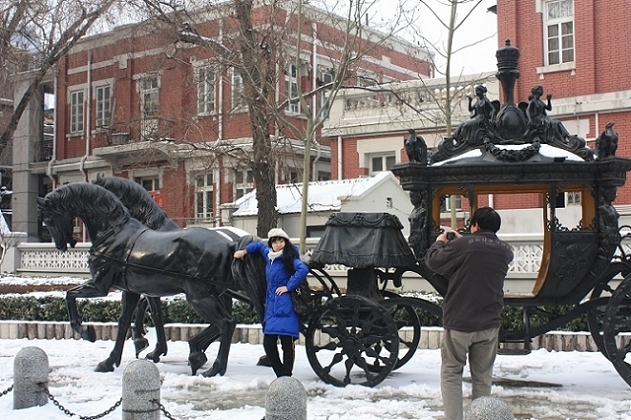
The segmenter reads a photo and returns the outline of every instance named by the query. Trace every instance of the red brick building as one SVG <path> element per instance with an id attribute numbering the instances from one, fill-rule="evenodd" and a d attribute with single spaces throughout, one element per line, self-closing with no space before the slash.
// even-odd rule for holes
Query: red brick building
<path id="1" fill-rule="evenodd" d="M 552 94 L 552 108 L 548 115 L 561 121 L 570 133 L 585 138 L 590 147 L 595 148 L 595 139 L 611 120 L 620 138 L 617 156 L 631 157 L 631 49 L 627 46 L 631 31 L 625 21 L 631 14 L 631 2 L 606 0 L 497 0 L 497 5 L 489 10 L 497 13 L 499 49 L 509 38 L 511 44 L 520 50 L 519 67 L 520 74 L 515 87 L 515 100 L 527 102 L 534 85 L 544 86 L 544 96 Z M 374 106 L 366 92 L 348 90 L 340 94 L 324 133 L 331 138 L 332 178 L 350 178 L 360 175 L 370 175 L 407 159 L 402 142 L 408 136 L 407 129 L 413 128 L 424 137 L 429 147 L 435 147 L 448 132 L 435 101 L 444 98 L 444 80 L 435 79 L 413 82 L 403 82 L 400 91 L 406 93 L 419 112 L 401 108 L 382 96 L 380 106 Z M 462 99 L 453 116 L 454 126 L 469 118 L 464 95 L 473 92 L 474 84 L 483 83 L 487 86 L 489 99 L 502 99 L 500 86 L 492 73 L 453 78 L 453 94 Z M 542 204 L 543 196 L 525 194 L 518 196 L 496 196 L 491 204 L 498 209 L 539 209 Z M 621 216 L 631 216 L 631 181 L 619 189 L 615 204 Z M 557 199 L 560 206 L 580 205 L 580 196 L 567 194 Z M 515 218 L 515 224 L 525 224 L 526 217 Z M 467 210 L 467 204 L 463 202 L 457 208 Z M 420 91 L 424 98 L 414 97 Z M 489 63 L 492 69 L 497 63 Z"/>
<path id="2" fill-rule="evenodd" d="M 548 114 L 561 120 L 571 133 L 575 133 L 585 138 L 591 148 L 595 147 L 594 140 L 604 128 L 606 123 L 612 121 L 620 139 L 617 156 L 631 157 L 631 51 L 628 42 L 631 32 L 626 22 L 631 14 L 631 2 L 607 0 L 497 0 L 498 39 L 502 45 L 507 38 L 521 53 L 519 62 L 520 76 L 516 84 L 515 95 L 518 100 L 526 100 L 533 86 L 542 84 L 546 94 L 552 94 L 552 111 Z M 618 190 L 618 196 L 615 202 L 622 216 L 626 212 L 625 207 L 631 204 L 631 181 Z"/>
<path id="3" fill-rule="evenodd" d="M 221 225 L 219 205 L 232 202 L 255 187 L 246 157 L 251 150 L 252 138 L 248 109 L 243 100 L 243 76 L 207 48 L 177 41 L 173 32 L 161 30 L 158 24 L 126 25 L 83 40 L 56 66 L 56 134 L 54 140 L 54 157 L 29 167 L 27 179 L 13 189 L 23 188 L 30 191 L 14 203 L 14 212 L 35 207 L 34 197 L 66 182 L 91 181 L 100 174 L 126 177 L 142 184 L 180 225 Z M 290 9 L 260 5 L 252 14 L 255 27 L 262 31 L 269 27 L 271 17 L 291 30 L 284 36 L 288 43 L 278 47 L 278 83 L 271 88 L 285 121 L 273 120 L 269 128 L 276 155 L 277 183 L 302 182 L 304 143 L 288 126 L 305 126 L 304 112 L 298 102 L 282 103 L 297 90 L 298 83 L 304 93 L 332 80 L 338 69 L 344 34 L 335 24 L 343 20 L 310 8 L 302 25 L 302 44 L 298 53 L 295 46 L 297 17 Z M 414 79 L 431 75 L 433 71 L 428 51 L 395 37 L 382 45 L 370 43 L 379 37 L 368 29 L 361 40 L 367 51 L 351 68 L 345 82 L 360 85 Z M 195 14 L 199 20 L 186 28 L 228 50 L 234 49 L 238 30 L 230 3 Z M 313 179 L 330 179 L 330 147 L 317 133 L 318 145 L 311 150 Z M 324 93 L 319 93 L 306 100 L 310 107 L 322 106 Z M 32 212 L 25 210 L 23 219 L 33 218 Z M 31 238 L 40 235 L 29 231 Z"/>

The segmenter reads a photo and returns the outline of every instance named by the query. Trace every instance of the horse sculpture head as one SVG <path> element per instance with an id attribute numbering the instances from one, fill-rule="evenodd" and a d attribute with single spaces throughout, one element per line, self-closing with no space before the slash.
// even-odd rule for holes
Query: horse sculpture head
<path id="1" fill-rule="evenodd" d="M 153 230 L 172 230 L 179 229 L 179 226 L 169 218 L 166 213 L 156 202 L 146 189 L 139 184 L 131 180 L 124 178 L 112 176 L 98 176 L 93 184 L 100 186 L 114 193 L 129 211 L 131 216 Z"/>
<path id="2" fill-rule="evenodd" d="M 37 197 L 38 211 L 40 219 L 48 228 L 54 241 L 56 248 L 62 251 L 66 251 L 69 243 L 72 248 L 76 245 L 77 240 L 73 237 L 74 223 L 74 218 L 70 216 L 67 212 L 60 211 L 56 206 L 54 202 L 48 198 Z"/>

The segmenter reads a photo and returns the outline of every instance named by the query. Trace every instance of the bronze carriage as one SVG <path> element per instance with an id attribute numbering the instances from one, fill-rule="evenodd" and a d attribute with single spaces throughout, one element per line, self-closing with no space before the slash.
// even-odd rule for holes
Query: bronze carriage
<path id="1" fill-rule="evenodd" d="M 445 196 L 460 195 L 468 201 L 470 211 L 487 204 L 489 195 L 515 197 L 524 194 L 541 202 L 543 237 L 540 267 L 531 292 L 505 295 L 505 306 L 523 309 L 523 329 L 501 332 L 502 343 L 522 343 L 523 350 L 529 351 L 532 338 L 561 326 L 586 313 L 591 334 L 600 350 L 614 365 L 624 380 L 631 385 L 631 367 L 625 359 L 631 345 L 623 332 L 631 330 L 631 274 L 631 261 L 623 242 L 631 228 L 618 226 L 618 215 L 613 205 L 617 188 L 624 185 L 631 160 L 615 156 L 617 137 L 610 123 L 599 137 L 595 150 L 587 147 L 584 139 L 568 133 L 561 122 L 547 116 L 545 111 L 550 105 L 538 99 L 544 90 L 536 85 L 528 102 L 515 103 L 512 90 L 519 73 L 517 67 L 519 51 L 508 43 L 497 51 L 499 78 L 503 88 L 504 105 L 488 101 L 479 89 L 479 111 L 462 124 L 431 153 L 407 150 L 411 161 L 396 165 L 393 171 L 409 194 L 414 207 L 410 216 L 409 246 L 401 243 L 402 233 L 395 228 L 396 223 L 381 214 L 339 214 L 332 217 L 313 257 L 312 270 L 323 284 L 333 282 L 322 268 L 326 264 L 344 264 L 350 267 L 347 294 L 342 296 L 336 286 L 326 288 L 328 299 L 320 303 L 306 324 L 307 352 L 313 368 L 324 381 L 338 385 L 357 383 L 373 386 L 411 358 L 420 340 L 420 326 L 415 307 L 441 316 L 440 308 L 432 302 L 397 296 L 385 290 L 388 279 L 400 286 L 405 273 L 414 272 L 426 279 L 441 296 L 448 288 L 448 280 L 429 270 L 423 262 L 424 254 L 441 230 L 441 202 Z M 575 225 L 565 226 L 558 217 L 555 199 L 559 193 L 580 194 L 580 215 Z M 369 252 L 367 243 L 373 243 L 374 250 L 367 258 L 358 258 L 358 253 Z M 411 137 L 405 146 L 423 144 L 422 138 Z M 462 234 L 468 234 L 469 226 L 467 221 L 458 228 Z M 561 316 L 550 307 L 565 307 Z M 383 235 L 397 237 L 384 240 Z M 392 335 L 392 327 L 400 333 Z"/>

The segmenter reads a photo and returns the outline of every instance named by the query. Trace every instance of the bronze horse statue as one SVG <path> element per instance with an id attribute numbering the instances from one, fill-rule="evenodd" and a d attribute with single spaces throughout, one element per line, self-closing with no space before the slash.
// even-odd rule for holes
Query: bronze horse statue
<path id="1" fill-rule="evenodd" d="M 156 202 L 146 189 L 137 183 L 125 178 L 111 176 L 99 177 L 92 183 L 103 187 L 114 193 L 130 212 L 130 216 L 136 219 L 151 229 L 161 231 L 172 231 L 181 229 L 175 222 L 168 218 L 167 214 Z M 141 296 L 136 308 L 132 330 L 132 338 L 137 356 L 150 345 L 145 337 L 144 321 L 147 307 L 151 307 L 151 314 L 156 331 L 157 341 L 156 348 L 145 356 L 146 358 L 158 363 L 161 355 L 166 355 L 167 346 L 161 307 L 159 298 Z M 238 285 L 244 289 L 247 297 L 239 296 L 240 300 L 248 301 L 261 321 L 263 317 L 263 304 L 265 297 L 265 284 L 259 281 L 254 284 L 247 283 Z M 245 231 L 228 227 L 210 228 L 219 232 L 236 242 L 249 235 Z M 121 359 L 117 353 L 100 363 L 95 370 L 104 372 L 113 371 L 115 361 Z M 214 341 L 218 338 L 219 330 L 215 328 L 214 334 L 209 335 L 204 343 L 199 343 L 199 350 L 204 351 Z M 264 269 L 264 266 L 258 267 L 254 266 L 249 268 L 256 270 Z M 243 261 L 236 261 L 232 264 L 243 264 Z M 246 274 L 240 278 L 249 278 Z"/>
<path id="2" fill-rule="evenodd" d="M 163 231 L 171 231 L 181 229 L 175 222 L 168 218 L 166 212 L 158 205 L 145 188 L 137 183 L 127 179 L 118 177 L 99 177 L 92 183 L 103 187 L 114 193 L 130 212 L 130 216 L 136 219 L 152 230 Z M 144 320 L 147 307 L 151 307 L 151 314 L 156 331 L 157 341 L 155 349 L 146 355 L 146 359 L 159 362 L 161 356 L 167 354 L 167 343 L 159 298 L 141 296 L 136 308 L 132 330 L 132 338 L 135 347 L 136 357 L 150 345 L 145 337 Z M 114 354 L 97 366 L 96 371 L 104 372 L 113 371 L 117 356 L 120 361 L 120 355 Z M 128 292 L 123 291 L 123 300 Z"/>
<path id="3" fill-rule="evenodd" d="M 122 345 L 131 322 L 131 316 L 141 295 L 156 298 L 184 293 L 188 302 L 200 317 L 213 324 L 191 339 L 189 360 L 193 374 L 207 361 L 202 346 L 213 341 L 219 333 L 220 344 L 217 357 L 211 368 L 204 372 L 204 376 L 224 375 L 231 341 L 236 324 L 231 314 L 233 291 L 239 289 L 232 270 L 232 255 L 237 246 L 236 242 L 217 232 L 202 228 L 195 228 L 164 232 L 151 230 L 129 215 L 129 211 L 113 193 L 100 186 L 86 183 L 70 183 L 38 199 L 38 209 L 41 219 L 48 228 L 58 249 L 64 251 L 75 243 L 72 235 L 74 218 L 80 218 L 84 223 L 92 241 L 88 263 L 92 279 L 68 291 L 66 297 L 71 326 L 83 338 L 95 341 L 94 328 L 83 327 L 75 299 L 106 296 L 111 288 L 126 292 L 123 299 L 117 339 L 122 344 L 115 363 L 119 364 Z M 234 271 L 252 278 L 241 279 L 242 284 L 255 284 L 260 281 L 254 274 L 256 270 L 242 269 Z"/>

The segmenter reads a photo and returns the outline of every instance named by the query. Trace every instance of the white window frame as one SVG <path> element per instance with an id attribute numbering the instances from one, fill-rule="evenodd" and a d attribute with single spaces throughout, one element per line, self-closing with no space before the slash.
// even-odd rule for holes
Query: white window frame
<path id="1" fill-rule="evenodd" d="M 575 38 L 576 31 L 574 15 L 574 7 L 573 0 L 546 0 L 543 4 L 544 55 L 545 53 L 544 62 L 546 66 L 563 66 L 569 63 L 574 63 L 576 59 Z M 550 44 L 554 39 L 557 43 L 557 49 L 550 50 Z M 563 33 L 564 29 L 569 23 L 571 26 L 571 32 Z M 556 35 L 549 35 L 550 28 L 554 28 L 557 32 Z M 564 58 L 564 52 L 567 53 L 571 52 L 572 57 Z M 566 45 L 571 39 L 571 46 Z M 555 57 L 555 60 L 551 60 L 551 56 Z M 562 43 L 566 41 L 565 47 Z M 554 12 L 555 16 L 551 16 Z"/>
<path id="2" fill-rule="evenodd" d="M 160 191 L 160 177 L 157 175 L 153 176 L 144 176 L 134 177 L 134 182 L 139 184 L 148 191 Z"/>
<path id="3" fill-rule="evenodd" d="M 379 173 L 391 170 L 396 163 L 396 152 L 385 152 L 383 153 L 377 153 L 368 155 L 368 166 L 370 175 L 375 175 Z M 377 159 L 381 159 L 381 164 L 380 168 L 375 168 L 375 164 Z"/>
<path id="4" fill-rule="evenodd" d="M 195 209 L 196 221 L 199 223 L 213 220 L 214 216 L 214 175 L 211 171 L 206 173 L 198 174 L 195 179 Z"/>
<path id="5" fill-rule="evenodd" d="M 158 74 L 152 74 L 144 77 L 139 80 L 139 91 L 141 94 L 141 118 L 144 120 L 151 119 L 155 119 L 158 117 L 159 105 L 159 90 L 160 84 Z"/>
<path id="6" fill-rule="evenodd" d="M 240 198 L 244 195 L 252 191 L 254 188 L 253 171 L 250 169 L 240 169 L 235 171 L 234 176 L 234 201 Z"/>
<path id="7" fill-rule="evenodd" d="M 451 210 L 451 201 L 450 199 L 451 195 L 446 195 L 441 198 L 441 212 L 450 212 Z M 456 211 L 462 211 L 462 195 L 454 195 L 455 197 L 455 203 Z"/>
<path id="8" fill-rule="evenodd" d="M 581 205 L 582 199 L 582 195 L 581 191 L 570 191 L 565 193 L 565 201 L 566 205 Z"/>
<path id="9" fill-rule="evenodd" d="M 303 181 L 302 176 L 302 171 L 297 168 L 290 168 L 287 173 L 288 175 L 286 182 L 296 184 L 296 183 L 300 183 Z"/>
<path id="10" fill-rule="evenodd" d="M 112 87 L 108 84 L 109 85 L 96 86 L 94 92 L 95 90 L 96 112 L 96 128 L 99 129 L 109 127 L 111 124 L 111 109 Z"/>
<path id="11" fill-rule="evenodd" d="M 300 102 L 296 99 L 298 99 L 298 86 L 300 75 L 300 68 L 294 63 L 290 63 L 287 67 L 285 74 L 285 92 L 287 100 L 287 104 L 285 108 L 286 113 L 293 114 L 300 114 Z"/>
<path id="12" fill-rule="evenodd" d="M 243 77 L 239 71 L 232 67 L 231 72 L 231 101 L 233 110 L 240 110 L 245 107 L 244 96 L 244 90 Z"/>
<path id="13" fill-rule="evenodd" d="M 216 93 L 216 76 L 214 67 L 210 65 L 206 65 L 204 66 L 200 66 L 196 69 L 197 91 L 197 111 L 198 115 L 208 115 L 216 113 L 216 101 L 215 97 Z"/>
<path id="14" fill-rule="evenodd" d="M 84 109 L 85 89 L 79 89 L 77 90 L 73 90 L 69 92 L 70 112 L 70 134 L 76 134 L 83 133 L 84 129 Z"/>
<path id="15" fill-rule="evenodd" d="M 140 98 L 141 132 L 143 139 L 155 137 L 158 127 L 159 103 L 159 92 L 161 81 L 159 73 L 149 73 L 137 76 L 137 88 Z"/>
<path id="16" fill-rule="evenodd" d="M 318 66 L 319 71 L 318 72 L 318 78 L 323 85 L 325 85 L 334 81 L 333 69 L 328 67 L 322 66 Z M 319 93 L 320 101 L 320 108 L 324 107 L 326 103 L 326 90 Z"/>

